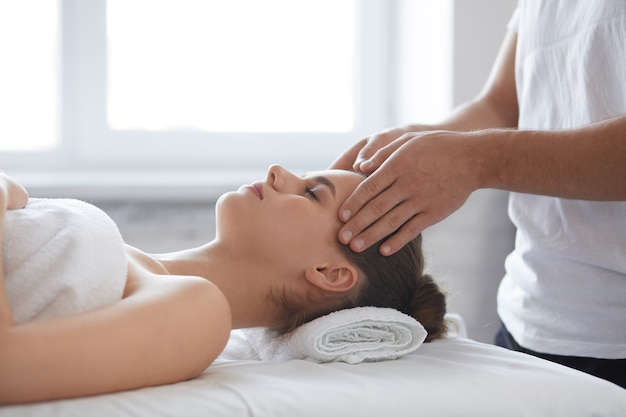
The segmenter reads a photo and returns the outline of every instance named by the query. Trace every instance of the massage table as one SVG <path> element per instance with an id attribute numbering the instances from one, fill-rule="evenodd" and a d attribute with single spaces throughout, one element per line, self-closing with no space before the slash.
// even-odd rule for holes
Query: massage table
<path id="1" fill-rule="evenodd" d="M 219 359 L 195 379 L 174 384 L 90 397 L 0 407 L 0 417 L 43 417 L 64 416 L 114 417 L 121 416 L 152 417 L 161 416 L 210 417 L 288 417 L 407 416 L 450 417 L 454 416 L 503 417 L 523 416 L 530 417 L 626 417 L 626 391 L 616 385 L 572 369 L 524 354 L 482 343 L 458 335 L 422 345 L 416 350 L 397 359 L 353 365 L 341 362 L 319 363 L 299 359 L 276 362 L 257 359 L 247 343 L 245 333 L 233 330 L 229 343 Z"/>

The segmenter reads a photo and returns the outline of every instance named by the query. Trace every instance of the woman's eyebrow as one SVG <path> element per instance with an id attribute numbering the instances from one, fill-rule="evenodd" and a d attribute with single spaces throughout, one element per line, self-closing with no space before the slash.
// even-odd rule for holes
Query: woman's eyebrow
<path id="1" fill-rule="evenodd" d="M 326 177 L 324 176 L 316 176 L 312 178 L 312 181 L 327 186 L 330 190 L 334 198 L 336 197 L 336 193 L 334 184 Z"/>

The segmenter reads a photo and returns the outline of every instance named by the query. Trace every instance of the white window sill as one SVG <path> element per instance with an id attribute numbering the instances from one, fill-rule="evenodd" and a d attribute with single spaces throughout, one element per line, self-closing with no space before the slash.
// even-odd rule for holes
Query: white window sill
<path id="1" fill-rule="evenodd" d="M 12 171 L 6 173 L 19 181 L 28 191 L 31 197 L 56 198 L 74 198 L 86 200 L 159 200 L 214 201 L 226 192 L 237 190 L 241 185 L 264 179 L 267 173 L 258 171 L 213 172 L 209 171 L 176 171 L 172 172 L 162 171 L 142 172 L 120 171 Z"/>

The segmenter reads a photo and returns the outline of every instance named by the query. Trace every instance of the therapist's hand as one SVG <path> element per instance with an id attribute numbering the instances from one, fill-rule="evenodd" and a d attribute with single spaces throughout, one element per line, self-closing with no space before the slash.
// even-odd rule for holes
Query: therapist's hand
<path id="1" fill-rule="evenodd" d="M 443 131 L 436 132 L 406 133 L 375 152 L 370 158 L 360 161 L 358 165 L 359 170 L 369 175 L 346 200 L 339 211 L 339 218 L 346 223 L 339 229 L 338 238 L 343 244 L 350 244 L 352 251 L 361 252 L 385 237 L 393 233 L 379 248 L 383 255 L 393 254 L 429 226 L 447 217 L 463 205 L 471 193 L 479 187 L 480 166 L 475 148 L 476 140 L 470 137 L 475 134 Z"/>
<path id="2" fill-rule="evenodd" d="M 408 126 L 390 129 L 380 132 L 359 141 L 345 151 L 331 164 L 330 169 L 339 169 L 361 171 L 361 163 L 373 157 L 375 153 L 395 140 L 410 132 L 418 132 L 430 129 L 424 125 L 408 125 Z"/>

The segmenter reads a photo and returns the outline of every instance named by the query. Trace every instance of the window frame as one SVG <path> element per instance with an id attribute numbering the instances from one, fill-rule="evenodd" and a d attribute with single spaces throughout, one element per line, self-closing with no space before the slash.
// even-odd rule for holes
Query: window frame
<path id="1" fill-rule="evenodd" d="M 343 150 L 359 139 L 392 123 L 392 60 L 390 55 L 393 33 L 390 25 L 394 3 L 386 0 L 358 0 L 357 35 L 354 130 L 343 133 L 316 132 L 312 133 L 222 132 L 208 132 L 177 130 L 157 131 L 110 130 L 106 122 L 106 0 L 61 0 L 59 4 L 61 51 L 59 82 L 58 146 L 50 150 L 0 152 L 4 169 L 83 171 L 117 171 L 130 170 L 136 172 L 190 170 L 222 173 L 248 171 L 264 171 L 271 163 L 280 163 L 295 171 L 323 170 Z"/>

